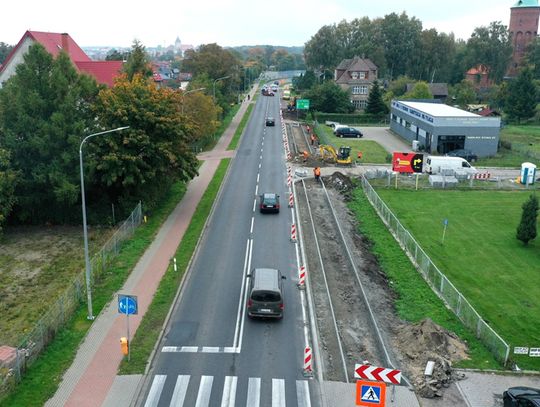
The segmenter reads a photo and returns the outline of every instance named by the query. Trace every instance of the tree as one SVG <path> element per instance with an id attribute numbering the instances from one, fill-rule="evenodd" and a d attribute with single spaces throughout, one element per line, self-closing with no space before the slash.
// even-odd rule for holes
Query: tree
<path id="1" fill-rule="evenodd" d="M 518 77 L 509 82 L 507 90 L 508 89 L 505 112 L 508 116 L 510 120 L 517 120 L 519 124 L 522 119 L 527 119 L 533 117 L 535 113 L 535 109 L 537 101 L 537 92 L 536 87 L 533 81 L 533 75 L 530 68 L 526 67 L 519 72 Z"/>
<path id="2" fill-rule="evenodd" d="M 536 195 L 531 195 L 527 201 L 522 205 L 522 209 L 523 209 L 520 223 L 518 227 L 516 236 L 518 240 L 522 241 L 526 245 L 528 245 L 528 242 L 535 239 L 537 235 L 537 213 L 539 208 L 539 204 Z"/>
<path id="3" fill-rule="evenodd" d="M 533 79 L 540 79 L 540 38 L 535 37 L 533 41 L 527 46 L 527 51 L 523 60 L 523 62 L 531 68 L 533 75 Z"/>
<path id="4" fill-rule="evenodd" d="M 350 98 L 349 93 L 343 90 L 332 81 L 327 81 L 322 84 L 317 85 L 309 91 L 305 93 L 305 98 L 310 99 L 310 109 L 322 112 L 331 113 L 350 113 L 353 108 L 350 102 Z"/>
<path id="5" fill-rule="evenodd" d="M 141 75 L 144 77 L 151 77 L 153 73 L 147 53 L 145 48 L 138 40 L 134 40 L 131 51 L 123 68 L 123 72 L 127 73 L 127 77 L 130 81 L 136 74 Z"/>
<path id="6" fill-rule="evenodd" d="M 39 43 L 30 47 L 24 57 L 24 62 L 18 65 L 15 74 L 7 80 L 0 92 L 0 130 L 4 134 L 0 139 L 0 147 L 10 152 L 11 169 L 21 174 L 15 188 L 16 203 L 13 207 L 12 215 L 17 221 L 25 223 L 40 223 L 44 222 L 63 223 L 80 218 L 80 207 L 75 206 L 79 199 L 80 193 L 79 161 L 78 152 L 81 137 L 95 128 L 95 116 L 91 109 L 99 89 L 93 78 L 86 75 L 79 75 L 65 52 L 61 52 L 55 60 Z"/>
<path id="7" fill-rule="evenodd" d="M 423 81 L 418 81 L 420 82 L 415 83 L 413 87 L 410 91 L 405 93 L 401 98 L 405 100 L 416 99 L 433 99 L 431 92 L 427 83 Z"/>
<path id="8" fill-rule="evenodd" d="M 95 112 L 103 128 L 112 128 L 129 125 L 129 129 L 117 134 L 94 139 L 88 146 L 88 172 L 91 182 L 89 186 L 93 197 L 106 197 L 105 201 L 115 203 L 126 209 L 142 199 L 151 207 L 161 195 L 167 191 L 171 183 L 177 180 L 188 181 L 197 174 L 197 161 L 191 147 L 197 129 L 194 123 L 181 114 L 181 94 L 177 91 L 167 88 L 157 88 L 151 79 L 136 75 L 130 81 L 125 77 L 119 79 L 113 88 L 104 89 L 100 92 L 96 105 Z"/>
<path id="9" fill-rule="evenodd" d="M 3 42 L 0 42 L 0 64 L 4 63 L 5 60 L 13 48 L 13 47 Z"/>
<path id="10" fill-rule="evenodd" d="M 3 202 L 0 206 L 0 233 L 2 230 L 2 226 L 10 213 L 16 200 L 14 193 L 18 175 L 18 172 L 12 170 L 10 164 L 8 151 L 4 150 L 0 148 L 0 202 Z"/>
<path id="11" fill-rule="evenodd" d="M 451 99 L 453 104 L 456 104 L 463 108 L 468 104 L 474 103 L 477 101 L 477 97 L 475 89 L 471 81 L 463 79 L 460 83 L 450 87 L 449 92 L 449 96 Z"/>
<path id="12" fill-rule="evenodd" d="M 384 115 L 388 113 L 388 108 L 383 100 L 379 84 L 377 80 L 375 80 L 368 96 L 367 108 L 366 106 L 365 112 L 370 114 L 377 115 Z"/>
<path id="13" fill-rule="evenodd" d="M 483 64 L 489 67 L 489 75 L 491 79 L 498 83 L 502 80 L 507 70 L 512 54 L 512 46 L 507 27 L 500 22 L 493 22 L 487 27 L 480 27 L 476 28 L 467 42 L 466 55 L 466 61 L 470 67 Z"/>
<path id="14" fill-rule="evenodd" d="M 292 82 L 295 89 L 301 91 L 310 89 L 317 84 L 317 79 L 313 70 L 307 70 L 305 73 L 293 78 Z"/>
<path id="15" fill-rule="evenodd" d="M 322 27 L 305 45 L 304 52 L 306 64 L 309 67 L 313 69 L 324 69 L 328 68 L 333 69 L 340 61 L 342 54 L 338 46 L 336 36 L 336 26 L 326 26 Z"/>

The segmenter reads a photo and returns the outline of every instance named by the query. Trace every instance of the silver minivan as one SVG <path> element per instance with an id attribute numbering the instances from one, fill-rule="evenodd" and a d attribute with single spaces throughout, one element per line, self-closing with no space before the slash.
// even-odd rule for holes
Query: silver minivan
<path id="1" fill-rule="evenodd" d="M 277 269 L 265 268 L 256 268 L 247 276 L 250 280 L 249 282 L 247 308 L 249 318 L 276 318 L 281 319 L 283 315 L 284 304 L 283 297 L 282 280 L 286 278 Z"/>

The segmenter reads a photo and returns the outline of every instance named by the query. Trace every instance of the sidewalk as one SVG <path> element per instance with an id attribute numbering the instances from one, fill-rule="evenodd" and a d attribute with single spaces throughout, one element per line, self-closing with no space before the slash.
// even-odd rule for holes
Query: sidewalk
<path id="1" fill-rule="evenodd" d="M 46 407 L 76 406 L 81 407 L 94 407 L 106 405 L 115 406 L 128 406 L 139 385 L 142 375 L 124 376 L 117 376 L 117 371 L 123 357 L 120 347 L 120 338 L 126 335 L 126 317 L 118 313 L 115 297 L 97 317 L 80 347 L 70 368 L 65 372 L 59 387 L 54 396 L 45 403 Z M 214 174 L 222 158 L 234 157 L 234 152 L 226 150 L 241 120 L 253 98 L 256 88 L 251 88 L 250 93 L 250 100 L 243 102 L 238 112 L 212 151 L 201 154 L 198 158 L 205 161 L 199 169 L 199 175 L 189 183 L 186 194 L 162 226 L 155 239 L 138 262 L 119 293 L 138 296 L 138 315 L 130 316 L 130 336 L 133 337 L 152 300 L 154 294 L 186 230 L 199 202 Z"/>

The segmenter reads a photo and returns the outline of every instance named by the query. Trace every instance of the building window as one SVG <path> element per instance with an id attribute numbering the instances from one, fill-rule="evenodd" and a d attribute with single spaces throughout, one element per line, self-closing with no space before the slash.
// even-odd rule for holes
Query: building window
<path id="1" fill-rule="evenodd" d="M 358 79 L 358 72 L 351 72 L 351 78 L 354 79 Z"/>
<path id="2" fill-rule="evenodd" d="M 367 101 L 363 100 L 357 102 L 359 102 L 359 108 L 361 109 L 365 109 L 367 106 Z"/>
<path id="3" fill-rule="evenodd" d="M 364 71 L 358 73 L 359 75 L 359 79 L 366 79 L 366 72 L 362 72 Z"/>
<path id="4" fill-rule="evenodd" d="M 353 86 L 352 89 L 352 93 L 353 95 L 357 95 L 360 94 L 360 86 Z"/>
<path id="5" fill-rule="evenodd" d="M 360 90 L 359 94 L 363 95 L 367 95 L 368 93 L 368 86 L 366 85 L 362 85 L 360 86 Z"/>

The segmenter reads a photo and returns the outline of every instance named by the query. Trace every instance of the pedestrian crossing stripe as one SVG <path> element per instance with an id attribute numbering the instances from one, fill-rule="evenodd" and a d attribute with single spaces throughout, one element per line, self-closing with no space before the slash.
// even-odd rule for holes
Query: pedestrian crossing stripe
<path id="1" fill-rule="evenodd" d="M 356 406 L 379 407 L 385 407 L 385 398 L 386 384 L 382 382 L 377 382 L 358 380 L 356 387 Z"/>
<path id="2" fill-rule="evenodd" d="M 307 380 L 296 380 L 296 405 L 290 400 L 286 400 L 286 380 L 273 378 L 270 382 L 262 383 L 261 378 L 249 377 L 247 391 L 237 392 L 239 378 L 235 376 L 225 376 L 222 394 L 218 394 L 211 389 L 215 386 L 219 388 L 221 384 L 217 383 L 214 376 L 200 376 L 200 378 L 182 375 L 167 377 L 167 375 L 155 375 L 143 407 L 171 406 L 183 407 L 188 397 L 188 386 L 192 396 L 196 398 L 195 407 L 208 407 L 212 405 L 219 405 L 223 407 L 233 407 L 240 404 L 249 407 L 260 407 L 261 401 L 262 385 L 271 386 L 271 406 L 276 407 L 294 406 L 301 407 L 311 407 L 311 401 L 309 391 L 309 384 Z M 167 396 L 168 392 L 164 392 L 166 380 L 175 380 L 172 396 Z M 243 377 L 242 381 L 247 380 Z"/>

